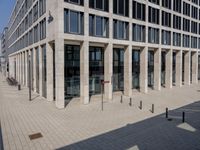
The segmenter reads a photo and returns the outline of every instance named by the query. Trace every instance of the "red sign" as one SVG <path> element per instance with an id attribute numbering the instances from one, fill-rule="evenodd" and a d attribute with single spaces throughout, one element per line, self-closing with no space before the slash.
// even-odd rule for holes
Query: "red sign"
<path id="1" fill-rule="evenodd" d="M 101 84 L 105 84 L 111 82 L 109 81 L 103 81 L 102 79 Z"/>

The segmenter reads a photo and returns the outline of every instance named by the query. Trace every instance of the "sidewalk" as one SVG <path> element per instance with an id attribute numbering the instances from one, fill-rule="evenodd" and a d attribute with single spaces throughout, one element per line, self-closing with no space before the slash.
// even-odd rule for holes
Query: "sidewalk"
<path id="1" fill-rule="evenodd" d="M 133 106 L 129 107 L 129 98 L 124 97 L 123 104 L 120 103 L 120 96 L 115 95 L 112 102 L 104 102 L 104 112 L 101 111 L 101 104 L 100 100 L 91 102 L 89 105 L 81 105 L 76 101 L 72 101 L 64 110 L 58 110 L 53 102 L 49 102 L 35 94 L 31 97 L 35 98 L 30 103 L 28 100 L 28 89 L 22 87 L 22 91 L 17 91 L 17 87 L 8 86 L 4 78 L 0 74 L 0 116 L 4 147 L 5 150 L 10 149 L 46 149 L 57 149 L 61 148 L 66 149 L 123 149 L 134 148 L 142 150 L 150 148 L 146 147 L 136 146 L 143 140 L 147 146 L 153 142 L 155 134 L 159 140 L 156 142 L 160 147 L 159 149 L 164 146 L 173 146 L 170 149 L 181 147 L 173 147 L 180 138 L 180 143 L 186 143 L 190 141 L 187 148 L 192 145 L 192 134 L 189 139 L 182 138 L 182 134 L 175 135 L 176 131 L 174 128 L 174 121 L 170 122 L 166 121 L 161 114 L 165 112 L 165 108 L 174 109 L 200 101 L 200 85 L 183 86 L 182 88 L 174 88 L 170 90 L 164 89 L 160 92 L 152 91 L 148 94 L 135 93 L 133 100 Z M 44 136 L 38 139 L 32 140 L 29 139 L 29 135 L 40 132 Z M 140 99 L 143 101 L 143 111 L 138 108 Z M 155 113 L 153 114 L 149 111 L 153 103 L 155 106 Z M 157 134 L 157 129 L 167 135 L 159 138 L 160 134 Z M 195 126 L 196 134 L 200 137 L 199 130 L 199 126 Z M 194 120 L 199 123 L 200 119 L 197 114 Z M 196 108 L 196 113 L 200 112 L 199 104 Z M 166 125 L 166 132 L 161 130 Z M 197 147 L 200 146 L 193 140 Z M 144 134 L 136 134 L 141 131 Z M 153 132 L 152 136 L 146 136 Z M 171 140 L 174 136 L 175 141 Z M 135 148 L 132 144 L 136 144 Z M 124 128 L 127 130 L 120 130 Z M 156 122 L 156 126 L 153 122 Z"/>

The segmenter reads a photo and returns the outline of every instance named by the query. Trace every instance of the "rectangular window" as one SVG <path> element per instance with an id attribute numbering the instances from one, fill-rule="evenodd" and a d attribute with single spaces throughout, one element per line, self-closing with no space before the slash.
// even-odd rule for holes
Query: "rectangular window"
<path id="1" fill-rule="evenodd" d="M 179 33 L 173 33 L 173 46 L 181 46 L 181 34 Z"/>
<path id="2" fill-rule="evenodd" d="M 171 9 L 171 0 L 162 0 L 162 6 L 166 8 Z"/>
<path id="3" fill-rule="evenodd" d="M 113 13 L 116 14 L 126 16 L 128 17 L 129 15 L 129 0 L 113 0 Z"/>
<path id="4" fill-rule="evenodd" d="M 178 29 L 181 30 L 181 17 L 174 15 L 173 16 L 173 27 L 174 29 Z"/>
<path id="5" fill-rule="evenodd" d="M 79 34 L 83 34 L 84 32 L 83 33 L 84 27 L 84 20 L 83 22 L 84 17 L 83 12 L 79 12 L 66 9 L 64 11 L 64 32 L 67 33 Z"/>
<path id="6" fill-rule="evenodd" d="M 128 26 L 129 28 L 128 24 L 130 23 L 126 22 L 117 20 L 113 20 L 113 37 L 116 39 L 121 39 L 128 40 L 128 34 L 129 36 L 128 31 Z"/>
<path id="7" fill-rule="evenodd" d="M 108 37 L 109 35 L 108 26 L 109 28 L 109 23 L 108 18 L 99 16 L 91 15 L 90 13 L 89 18 L 89 32 L 90 36 Z"/>
<path id="8" fill-rule="evenodd" d="M 38 2 L 34 5 L 33 10 L 33 22 L 35 22 L 38 18 Z"/>
<path id="9" fill-rule="evenodd" d="M 150 23 L 159 24 L 159 9 L 154 8 L 149 6 L 148 12 L 149 12 L 148 16 L 149 14 L 148 18 L 149 17 L 148 19 Z"/>
<path id="10" fill-rule="evenodd" d="M 191 48 L 197 48 L 197 37 L 193 37 L 192 35 L 191 40 Z"/>
<path id="11" fill-rule="evenodd" d="M 189 4 L 185 2 L 183 2 L 183 14 L 189 16 L 190 16 L 190 4 Z"/>
<path id="12" fill-rule="evenodd" d="M 155 4 L 159 5 L 160 0 L 149 0 L 149 2 L 155 3 Z"/>
<path id="13" fill-rule="evenodd" d="M 171 27 L 171 14 L 166 12 L 162 11 L 162 25 L 164 26 Z"/>
<path id="14" fill-rule="evenodd" d="M 145 26 L 136 24 L 133 24 L 133 41 L 140 42 L 145 42 Z"/>
<path id="15" fill-rule="evenodd" d="M 171 43 L 171 32 L 169 31 L 162 30 L 162 44 L 166 45 L 170 45 Z"/>
<path id="16" fill-rule="evenodd" d="M 191 32 L 197 34 L 197 22 L 191 21 Z"/>
<path id="17" fill-rule="evenodd" d="M 38 42 L 38 26 L 37 24 L 34 28 L 34 43 Z"/>
<path id="18" fill-rule="evenodd" d="M 190 20 L 183 18 L 183 31 L 191 32 L 190 31 Z"/>
<path id="19" fill-rule="evenodd" d="M 89 7 L 92 8 L 104 11 L 107 11 L 108 13 L 109 9 L 109 0 L 89 0 Z"/>
<path id="20" fill-rule="evenodd" d="M 190 47 L 190 36 L 188 35 L 183 35 L 183 39 L 182 46 L 185 47 Z"/>
<path id="21" fill-rule="evenodd" d="M 148 32 L 148 42 L 151 43 L 159 44 L 159 29 L 155 28 L 149 27 Z"/>
<path id="22" fill-rule="evenodd" d="M 84 3 L 84 0 L 63 0 L 66 2 L 72 3 L 73 4 L 82 5 L 83 7 Z"/>
<path id="23" fill-rule="evenodd" d="M 39 0 L 39 15 L 42 16 L 46 11 L 46 0 Z"/>
<path id="24" fill-rule="evenodd" d="M 145 4 L 142 4 L 135 1 L 133 1 L 133 18 L 140 20 L 145 21 L 145 13 L 146 11 Z"/>
<path id="25" fill-rule="evenodd" d="M 173 3 L 174 1 L 173 6 L 173 10 L 177 12 L 181 13 L 181 8 L 182 0 L 174 0 Z"/>
<path id="26" fill-rule="evenodd" d="M 40 40 L 44 40 L 42 39 L 46 38 L 46 18 L 44 18 L 40 23 Z"/>

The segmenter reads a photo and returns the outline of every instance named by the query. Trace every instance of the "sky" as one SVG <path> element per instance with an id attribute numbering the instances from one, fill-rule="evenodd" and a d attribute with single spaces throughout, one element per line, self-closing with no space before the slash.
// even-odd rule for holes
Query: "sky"
<path id="1" fill-rule="evenodd" d="M 11 13 L 13 9 L 14 5 L 16 1 L 17 0 L 0 0 L 0 32 L 1 34 L 5 26 L 6 27 L 8 24 L 8 22 L 11 15 Z"/>

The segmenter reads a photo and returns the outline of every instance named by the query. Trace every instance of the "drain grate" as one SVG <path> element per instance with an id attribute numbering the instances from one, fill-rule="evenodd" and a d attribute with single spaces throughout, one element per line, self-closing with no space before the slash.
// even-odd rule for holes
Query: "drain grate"
<path id="1" fill-rule="evenodd" d="M 39 139 L 37 138 L 42 138 L 44 136 L 40 133 L 37 133 L 29 135 L 30 140 Z"/>

